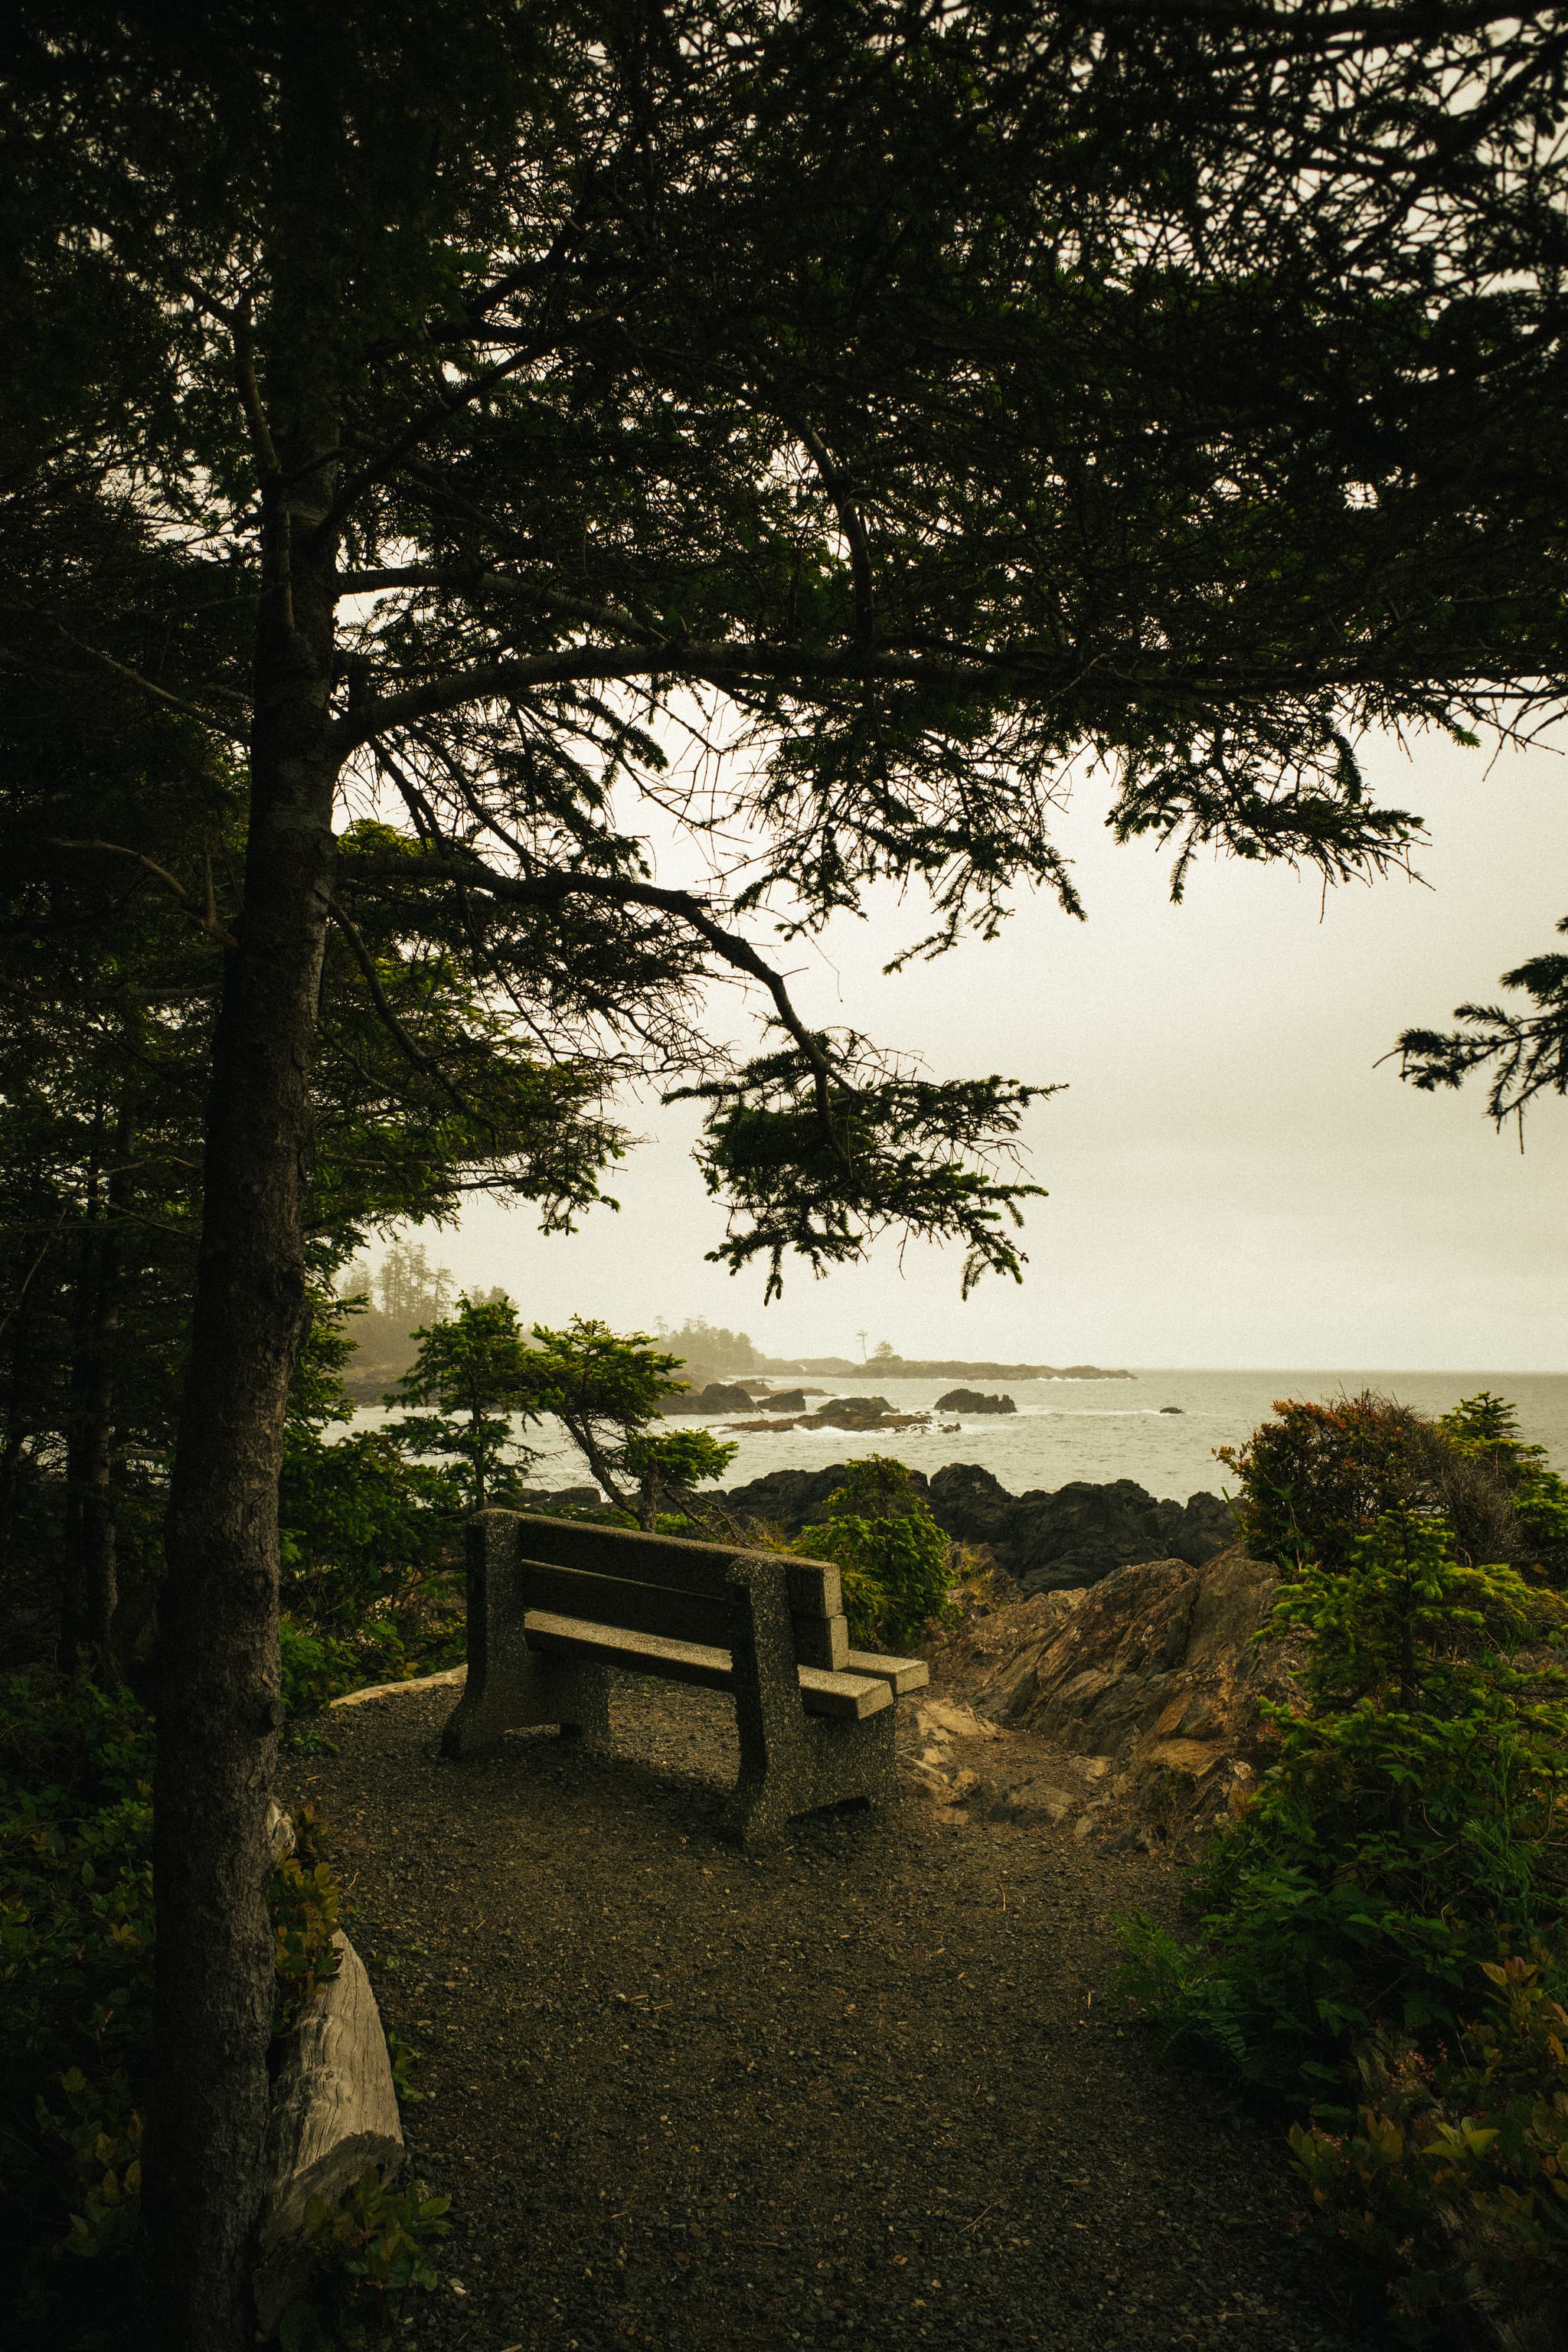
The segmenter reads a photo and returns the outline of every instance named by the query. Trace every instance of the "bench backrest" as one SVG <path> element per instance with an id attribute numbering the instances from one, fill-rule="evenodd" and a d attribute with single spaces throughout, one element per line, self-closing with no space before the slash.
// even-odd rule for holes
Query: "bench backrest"
<path id="1" fill-rule="evenodd" d="M 832 1563 L 782 1558 L 770 1553 L 527 1513 L 506 1514 L 513 1523 L 524 1606 L 669 1638 L 728 1648 L 730 1643 L 731 1566 L 738 1558 L 760 1563 L 786 1579 L 799 1664 L 841 1669 L 848 1649 L 839 1571 Z"/>

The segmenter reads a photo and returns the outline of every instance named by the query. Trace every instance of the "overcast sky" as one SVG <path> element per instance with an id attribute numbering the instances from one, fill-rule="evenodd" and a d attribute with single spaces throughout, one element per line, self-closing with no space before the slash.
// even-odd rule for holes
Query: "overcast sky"
<path id="1" fill-rule="evenodd" d="M 542 1239 L 526 1211 L 476 1205 L 460 1231 L 425 1234 L 433 1256 L 470 1285 L 504 1283 L 529 1320 L 596 1314 L 621 1329 L 697 1315 L 748 1331 L 769 1351 L 859 1354 L 858 1330 L 902 1353 L 1136 1366 L 1535 1370 L 1568 1369 L 1568 1106 L 1549 1100 L 1527 1121 L 1525 1154 L 1484 1120 L 1480 1090 L 1426 1097 L 1375 1064 L 1405 1024 L 1442 1024 L 1463 998 L 1496 999 L 1499 972 L 1546 947 L 1568 905 L 1568 761 L 1544 751 L 1489 760 L 1434 740 L 1372 747 L 1367 762 L 1380 795 L 1424 814 L 1433 838 L 1419 860 L 1429 888 L 1397 880 L 1331 893 L 1323 908 L 1313 879 L 1232 863 L 1198 866 L 1181 908 L 1168 904 L 1169 860 L 1144 845 L 1118 850 L 1103 829 L 1106 788 L 1086 789 L 1059 827 L 1089 911 L 1080 925 L 1044 898 L 1022 900 L 1004 937 L 887 980 L 879 969 L 919 919 L 889 897 L 832 930 L 821 950 L 795 950 L 797 1000 L 816 1022 L 844 1022 L 921 1055 L 933 1076 L 998 1072 L 1069 1090 L 1034 1110 L 1027 1128 L 1031 1175 L 1051 1196 L 1031 1205 L 1024 1286 L 991 1278 L 961 1305 L 958 1253 L 879 1243 L 869 1264 L 816 1282 L 801 1268 L 787 1274 L 784 1302 L 763 1309 L 761 1272 L 734 1279 L 703 1260 L 723 1228 L 688 1156 L 695 1120 L 649 1102 L 631 1106 L 632 1125 L 650 1139 L 615 1175 L 621 1214 L 595 1213 L 576 1237 Z"/>

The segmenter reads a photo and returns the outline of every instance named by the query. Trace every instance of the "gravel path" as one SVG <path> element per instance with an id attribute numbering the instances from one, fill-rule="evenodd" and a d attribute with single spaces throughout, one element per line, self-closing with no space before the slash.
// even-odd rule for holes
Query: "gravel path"
<path id="1" fill-rule="evenodd" d="M 1171 1866 L 1146 1855 L 1111 1856 L 1037 1824 L 949 1825 L 914 1796 L 887 1812 L 817 1816 L 753 1858 L 715 1842 L 720 1790 L 735 1768 L 732 1717 L 718 1696 L 629 1682 L 616 1692 L 613 1753 L 540 1734 L 515 1737 L 495 1759 L 452 1766 L 435 1752 L 450 1691 L 382 1700 L 332 1717 L 338 1755 L 294 1759 L 290 1797 L 327 1814 L 386 2022 L 424 2053 L 416 2076 L 431 2096 L 406 2115 L 415 2168 L 454 2198 L 447 2284 L 402 2334 L 408 2345 L 487 2352 L 781 2352 L 797 2346 L 1071 2348 L 1224 2347 L 1230 2352 L 1357 2352 L 1385 2340 L 1316 2247 L 1296 2235 L 1281 2140 L 1200 2084 L 1153 2067 L 1145 2037 L 1104 1990 L 1115 1962 L 1110 1921 L 1136 1907 L 1169 1916 L 1179 1890 Z"/>

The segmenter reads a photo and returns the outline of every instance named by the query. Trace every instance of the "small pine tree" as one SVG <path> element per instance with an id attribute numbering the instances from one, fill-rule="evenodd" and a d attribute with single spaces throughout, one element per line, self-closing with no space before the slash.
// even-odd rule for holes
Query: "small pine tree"
<path id="1" fill-rule="evenodd" d="M 529 1378 L 531 1353 L 521 1333 L 515 1310 L 505 1297 L 482 1300 L 462 1295 L 455 1316 L 416 1330 L 419 1351 L 414 1365 L 384 1400 L 389 1406 L 405 1410 L 393 1433 L 412 1453 L 453 1456 L 462 1463 L 470 1508 L 483 1509 L 504 1475 L 538 1458 L 513 1433 L 513 1417 L 536 1418 L 540 1409 Z M 415 1412 L 410 1407 L 436 1408 Z"/>

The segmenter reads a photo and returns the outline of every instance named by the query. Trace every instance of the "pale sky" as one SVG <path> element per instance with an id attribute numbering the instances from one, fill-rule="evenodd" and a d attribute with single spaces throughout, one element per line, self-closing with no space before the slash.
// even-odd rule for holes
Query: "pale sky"
<path id="1" fill-rule="evenodd" d="M 1495 1001 L 1500 971 L 1548 947 L 1568 904 L 1568 761 L 1543 750 L 1495 760 L 1432 739 L 1372 747 L 1366 761 L 1380 797 L 1423 813 L 1433 837 L 1419 861 L 1429 889 L 1398 879 L 1321 895 L 1314 879 L 1239 864 L 1199 864 L 1180 908 L 1168 904 L 1169 860 L 1146 845 L 1117 849 L 1103 828 L 1106 786 L 1086 788 L 1058 829 L 1089 910 L 1081 925 L 1044 898 L 1023 898 L 1003 938 L 884 979 L 879 968 L 921 920 L 889 896 L 833 929 L 820 948 L 790 950 L 797 1001 L 816 1022 L 842 1022 L 920 1055 L 935 1077 L 992 1072 L 1069 1087 L 1028 1120 L 1029 1172 L 1051 1196 L 1030 1206 L 1024 1286 L 989 1277 L 961 1305 L 958 1252 L 877 1244 L 869 1263 L 816 1282 L 804 1267 L 786 1272 L 784 1301 L 763 1309 L 762 1271 L 734 1278 L 703 1261 L 723 1227 L 688 1155 L 696 1120 L 649 1100 L 630 1107 L 630 1124 L 649 1139 L 612 1178 L 622 1213 L 595 1213 L 574 1238 L 541 1238 L 526 1210 L 475 1205 L 461 1229 L 422 1236 L 464 1284 L 506 1286 L 528 1320 L 595 1314 L 621 1330 L 697 1314 L 750 1333 L 769 1353 L 859 1353 L 858 1330 L 904 1354 L 1135 1366 L 1568 1370 L 1568 1104 L 1547 1100 L 1527 1120 L 1525 1154 L 1484 1119 L 1480 1087 L 1426 1097 L 1375 1064 L 1405 1024 L 1442 1025 L 1460 1000 Z"/>

